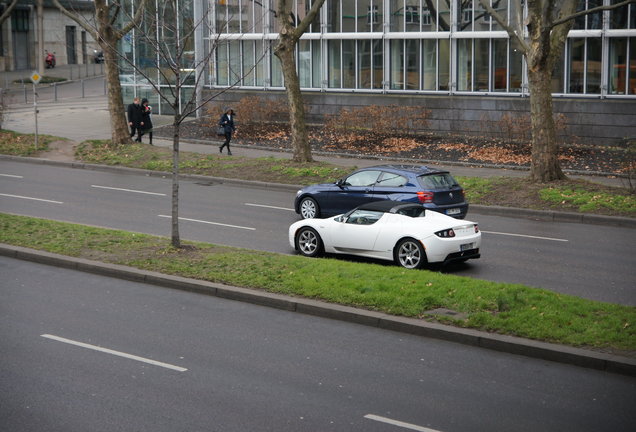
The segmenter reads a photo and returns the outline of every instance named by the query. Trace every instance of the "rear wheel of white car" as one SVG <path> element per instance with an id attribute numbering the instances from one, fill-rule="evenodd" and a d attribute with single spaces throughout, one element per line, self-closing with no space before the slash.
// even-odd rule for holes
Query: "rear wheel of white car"
<path id="1" fill-rule="evenodd" d="M 420 242 L 411 238 L 408 238 L 401 240 L 395 250 L 395 259 L 396 263 L 407 269 L 418 269 L 423 267 L 427 261 L 424 249 Z"/>
<path id="2" fill-rule="evenodd" d="M 319 207 L 316 201 L 313 198 L 307 197 L 302 199 L 299 205 L 300 210 L 300 214 L 303 219 L 316 218 L 320 217 L 320 212 Z"/>
<path id="3" fill-rule="evenodd" d="M 297 250 L 303 255 L 309 257 L 315 257 L 321 255 L 323 248 L 322 241 L 318 233 L 313 229 L 309 227 L 303 227 L 297 231 L 295 239 Z"/>

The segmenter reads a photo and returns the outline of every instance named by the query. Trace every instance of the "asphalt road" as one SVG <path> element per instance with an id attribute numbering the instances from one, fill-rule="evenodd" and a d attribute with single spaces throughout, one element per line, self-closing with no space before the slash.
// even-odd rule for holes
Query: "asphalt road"
<path id="1" fill-rule="evenodd" d="M 636 261 L 632 249 L 634 229 L 593 225 L 539 221 L 469 213 L 469 218 L 479 222 L 483 233 L 482 258 L 442 270 L 449 273 L 489 280 L 524 284 L 608 302 L 636 305 Z M 171 192 L 171 179 L 16 162 L 0 161 L 0 211 L 166 236 L 170 236 Z M 268 190 L 210 182 L 181 181 L 180 189 L 180 233 L 183 239 L 187 239 L 283 253 L 293 253 L 287 242 L 287 227 L 299 218 L 292 210 L 294 192 Z"/>
<path id="2" fill-rule="evenodd" d="M 632 378 L 325 319 L 21 261 L 0 256 L 0 339 L 2 355 L 0 359 L 0 429 L 14 431 L 189 431 L 423 431 L 458 432 L 501 431 L 632 431 L 636 425 L 636 379 Z"/>

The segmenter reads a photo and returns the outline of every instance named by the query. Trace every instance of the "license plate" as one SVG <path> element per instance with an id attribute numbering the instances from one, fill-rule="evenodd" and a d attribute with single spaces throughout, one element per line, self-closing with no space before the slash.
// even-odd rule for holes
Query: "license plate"
<path id="1" fill-rule="evenodd" d="M 446 214 L 448 215 L 452 215 L 461 213 L 461 209 L 459 208 L 454 208 L 446 210 Z"/>
<path id="2" fill-rule="evenodd" d="M 467 243 L 469 244 L 464 244 L 460 245 L 460 251 L 464 251 L 468 250 L 473 249 L 473 243 Z"/>

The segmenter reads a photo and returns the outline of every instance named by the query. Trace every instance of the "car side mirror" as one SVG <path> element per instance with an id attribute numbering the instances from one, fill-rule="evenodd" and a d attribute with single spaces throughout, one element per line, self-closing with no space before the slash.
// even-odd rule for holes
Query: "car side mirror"
<path id="1" fill-rule="evenodd" d="M 342 188 L 345 182 L 344 183 L 344 179 L 339 179 L 336 183 L 337 186 Z"/>
<path id="2" fill-rule="evenodd" d="M 335 220 L 337 222 L 343 222 L 345 218 L 344 217 L 343 215 L 336 217 Z"/>

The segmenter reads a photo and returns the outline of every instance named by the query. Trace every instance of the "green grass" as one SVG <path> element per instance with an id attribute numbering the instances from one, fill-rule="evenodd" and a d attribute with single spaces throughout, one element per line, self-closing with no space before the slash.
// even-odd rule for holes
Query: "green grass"
<path id="1" fill-rule="evenodd" d="M 631 351 L 636 350 L 636 308 L 593 301 L 521 285 L 490 282 L 424 270 L 407 270 L 391 265 L 352 262 L 333 258 L 314 259 L 198 243 L 187 243 L 195 247 L 175 250 L 167 238 L 4 214 L 0 214 L 0 242 L 73 256 L 120 264 L 175 275 L 315 299 L 431 321 L 438 321 L 457 326 L 576 346 Z M 440 306 L 465 314 L 466 320 L 435 316 L 426 312 Z"/>
<path id="2" fill-rule="evenodd" d="M 493 178 L 481 178 L 473 177 L 457 176 L 456 179 L 464 189 L 466 198 L 470 202 L 477 203 L 482 199 L 492 193 Z"/>
<path id="3" fill-rule="evenodd" d="M 594 212 L 603 209 L 609 209 L 621 212 L 634 212 L 636 209 L 636 195 L 618 195 L 594 191 L 588 191 L 583 188 L 557 187 L 552 186 L 540 190 L 539 192 L 541 199 L 553 203 L 568 203 L 577 207 L 580 212 Z"/>
<path id="4" fill-rule="evenodd" d="M 35 147 L 35 139 L 33 134 L 21 134 L 9 131 L 2 130 L 0 133 L 0 154 L 3 154 L 17 156 L 36 156 L 38 152 L 48 150 L 48 145 L 51 141 L 62 138 L 57 138 L 47 135 L 38 135 L 38 148 Z"/>

